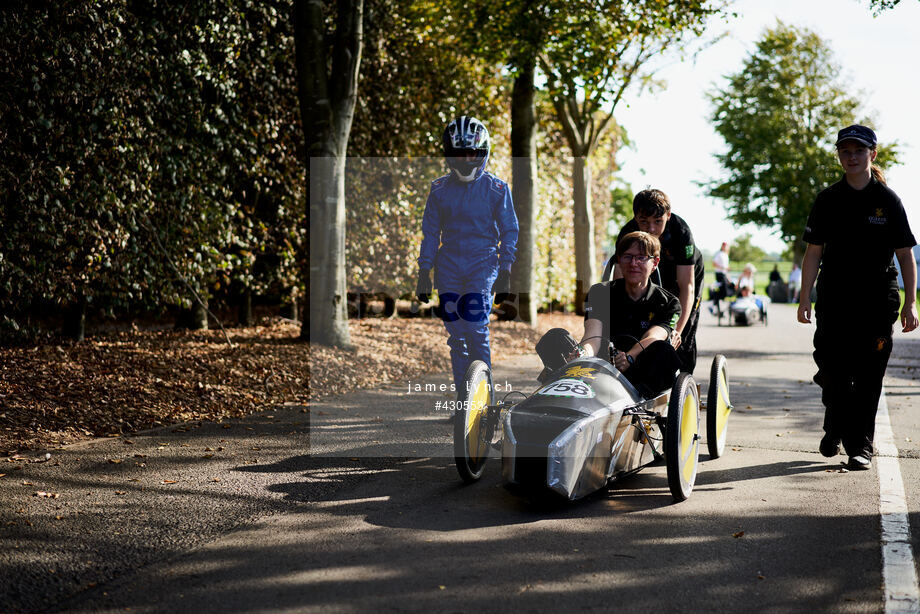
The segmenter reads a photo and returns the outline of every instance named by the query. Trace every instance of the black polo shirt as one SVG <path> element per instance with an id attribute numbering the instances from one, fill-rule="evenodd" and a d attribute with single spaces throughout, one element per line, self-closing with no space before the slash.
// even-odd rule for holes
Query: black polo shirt
<path id="1" fill-rule="evenodd" d="M 678 266 L 691 264 L 694 268 L 694 276 L 695 296 L 699 298 L 704 276 L 704 266 L 701 251 L 696 247 L 690 228 L 682 218 L 672 213 L 659 239 L 661 243 L 661 257 L 658 268 L 662 287 L 673 294 L 679 296 L 676 271 Z M 637 221 L 633 218 L 623 226 L 617 238 L 617 245 L 626 234 L 640 230 Z"/>
<path id="2" fill-rule="evenodd" d="M 808 218 L 803 238 L 809 244 L 824 245 L 818 282 L 818 293 L 834 297 L 849 295 L 858 288 L 859 296 L 857 303 L 872 300 L 884 300 L 889 292 L 897 275 L 893 259 L 895 249 L 913 247 L 916 243 L 899 197 L 888 187 L 874 178 L 861 190 L 853 189 L 844 178 L 819 193 Z"/>
<path id="3" fill-rule="evenodd" d="M 644 295 L 637 301 L 626 294 L 626 282 L 622 279 L 595 284 L 590 288 L 585 303 L 585 320 L 596 319 L 606 323 L 609 339 L 617 344 L 618 349 L 628 351 L 636 342 L 616 335 L 629 335 L 637 340 L 642 338 L 652 326 L 661 326 L 670 333 L 680 317 L 681 309 L 678 298 L 650 281 Z"/>

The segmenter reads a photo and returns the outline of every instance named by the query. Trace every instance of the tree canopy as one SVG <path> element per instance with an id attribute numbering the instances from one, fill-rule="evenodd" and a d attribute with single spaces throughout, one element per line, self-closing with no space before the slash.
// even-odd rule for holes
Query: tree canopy
<path id="1" fill-rule="evenodd" d="M 726 144 L 726 151 L 715 156 L 727 175 L 706 184 L 709 195 L 724 201 L 729 219 L 740 225 L 750 223 L 775 230 L 782 240 L 790 242 L 801 236 L 816 194 L 824 187 L 838 180 L 842 173 L 834 155 L 834 144 L 838 130 L 857 121 L 871 126 L 871 121 L 860 114 L 859 92 L 841 82 L 841 70 L 830 48 L 816 33 L 779 22 L 775 28 L 767 30 L 738 72 L 728 76 L 724 86 L 710 93 L 713 109 L 711 120 Z M 877 165 L 897 163 L 895 144 L 880 144 Z"/>

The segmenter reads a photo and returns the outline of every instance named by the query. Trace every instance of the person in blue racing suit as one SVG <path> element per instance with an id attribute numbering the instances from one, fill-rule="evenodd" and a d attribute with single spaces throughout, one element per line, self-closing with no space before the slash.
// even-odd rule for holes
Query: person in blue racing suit
<path id="1" fill-rule="evenodd" d="M 515 257 L 519 228 L 508 184 L 485 170 L 490 154 L 490 135 L 483 122 L 468 116 L 462 116 L 448 123 L 442 137 L 444 153 L 450 172 L 432 182 L 422 221 L 423 238 L 418 259 L 419 271 L 416 293 L 420 302 L 427 303 L 434 287 L 439 291 L 438 313 L 447 328 L 454 383 L 457 393 L 461 393 L 466 370 L 473 360 L 483 360 L 491 369 L 491 358 L 488 325 L 493 293 L 498 304 L 506 299 L 510 291 L 510 273 Z M 434 268 L 434 286 L 430 277 Z"/>

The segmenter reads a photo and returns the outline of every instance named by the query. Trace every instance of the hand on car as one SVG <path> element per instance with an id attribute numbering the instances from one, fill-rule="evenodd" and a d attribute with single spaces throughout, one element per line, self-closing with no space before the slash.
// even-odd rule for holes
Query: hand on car
<path id="1" fill-rule="evenodd" d="M 613 364 L 619 371 L 624 372 L 631 366 L 627 356 L 626 352 L 616 352 L 613 356 Z"/>

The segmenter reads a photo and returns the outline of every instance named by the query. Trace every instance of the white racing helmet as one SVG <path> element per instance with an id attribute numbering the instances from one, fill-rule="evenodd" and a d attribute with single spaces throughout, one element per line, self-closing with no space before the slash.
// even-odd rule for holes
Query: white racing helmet
<path id="1" fill-rule="evenodd" d="M 460 181 L 469 182 L 476 178 L 477 174 L 484 169 L 488 159 L 490 150 L 490 137 L 485 125 L 477 119 L 469 116 L 460 116 L 449 123 L 445 129 L 442 138 L 444 154 L 448 165 L 457 176 Z M 469 155 L 475 156 L 471 161 L 464 158 Z"/>

